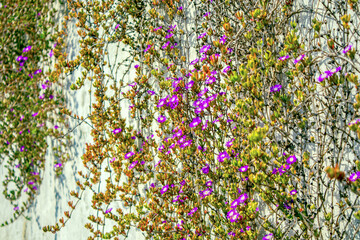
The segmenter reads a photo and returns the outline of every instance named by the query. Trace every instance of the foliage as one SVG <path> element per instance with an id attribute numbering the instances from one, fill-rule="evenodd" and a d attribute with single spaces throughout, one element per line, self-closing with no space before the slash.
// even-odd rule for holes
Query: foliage
<path id="1" fill-rule="evenodd" d="M 14 1 L 3 1 L 1 9 L 0 24 L 1 35 L 0 60 L 1 67 L 0 82 L 0 111 L 2 117 L 0 123 L 0 144 L 1 164 L 8 170 L 3 176 L 4 196 L 13 205 L 13 218 L 2 221 L 2 226 L 9 224 L 25 213 L 35 199 L 42 181 L 45 164 L 45 155 L 47 148 L 46 137 L 60 138 L 60 133 L 57 128 L 65 123 L 64 116 L 53 116 L 58 108 L 63 106 L 64 98 L 60 92 L 55 93 L 51 86 L 56 83 L 58 78 L 54 77 L 49 80 L 45 80 L 49 73 L 44 71 L 39 62 L 48 65 L 53 52 L 50 45 L 52 41 L 47 37 L 54 24 L 49 18 L 54 16 L 54 10 L 48 10 L 51 2 L 38 0 L 32 1 Z M 56 158 L 54 171 L 60 176 L 64 164 L 68 158 L 61 146 L 67 147 L 64 142 L 58 141 L 58 147 L 54 149 Z M 54 125 L 55 130 L 49 127 L 49 123 Z"/>

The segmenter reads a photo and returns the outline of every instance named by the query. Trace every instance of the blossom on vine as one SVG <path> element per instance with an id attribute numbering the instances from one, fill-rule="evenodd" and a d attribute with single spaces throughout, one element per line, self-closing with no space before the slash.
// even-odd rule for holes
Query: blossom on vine
<path id="1" fill-rule="evenodd" d="M 207 127 L 208 125 L 207 124 L 208 120 L 207 119 L 205 125 L 202 126 L 202 130 L 204 131 Z"/>
<path id="2" fill-rule="evenodd" d="M 193 60 L 190 64 L 191 65 L 197 64 L 196 63 L 200 60 L 197 58 Z"/>
<path id="3" fill-rule="evenodd" d="M 191 122 L 189 126 L 191 127 L 189 128 L 191 128 L 195 127 L 201 123 L 201 119 L 199 117 L 195 117 L 197 118 L 194 118 L 192 122 Z"/>
<path id="4" fill-rule="evenodd" d="M 280 90 L 282 87 L 282 85 L 275 85 L 270 88 L 270 92 L 276 92 L 280 91 Z"/>
<path id="5" fill-rule="evenodd" d="M 230 157 L 226 151 L 222 152 L 221 152 L 218 157 L 219 162 L 223 162 L 225 158 L 226 159 Z"/>
<path id="6" fill-rule="evenodd" d="M 289 164 L 292 164 L 296 162 L 297 160 L 297 159 L 295 155 L 291 155 L 293 156 L 289 156 L 287 159 L 287 163 Z"/>
<path id="7" fill-rule="evenodd" d="M 156 184 L 154 183 L 153 182 L 150 186 L 151 188 L 155 188 Z"/>
<path id="8" fill-rule="evenodd" d="M 18 211 L 19 209 L 19 207 L 17 205 L 15 208 L 14 206 L 14 211 Z"/>
<path id="9" fill-rule="evenodd" d="M 352 173 L 354 174 L 350 175 L 349 180 L 353 182 L 357 180 L 358 178 L 358 174 L 356 173 Z"/>
<path id="10" fill-rule="evenodd" d="M 200 97 L 204 95 L 208 90 L 208 88 L 204 88 L 203 90 L 198 93 L 199 98 Z"/>
<path id="11" fill-rule="evenodd" d="M 177 202 L 179 200 L 180 196 L 181 195 L 177 195 L 172 201 L 173 202 Z"/>
<path id="12" fill-rule="evenodd" d="M 198 39 L 200 39 L 204 37 L 204 35 L 205 37 L 207 33 L 205 32 L 198 36 Z"/>
<path id="13" fill-rule="evenodd" d="M 191 89 L 194 83 L 195 82 L 191 80 L 190 82 L 185 85 L 185 87 L 187 90 Z"/>
<path id="14" fill-rule="evenodd" d="M 226 73 L 230 70 L 230 66 L 228 66 L 223 69 L 223 73 Z"/>
<path id="15" fill-rule="evenodd" d="M 203 16 L 204 17 L 206 17 L 210 15 L 210 12 L 206 12 Z"/>
<path id="16" fill-rule="evenodd" d="M 252 228 L 249 226 L 247 226 L 246 229 L 248 231 Z"/>
<path id="17" fill-rule="evenodd" d="M 165 36 L 166 39 L 170 38 L 175 34 L 172 33 Z"/>
<path id="18" fill-rule="evenodd" d="M 22 50 L 24 51 L 22 52 L 27 52 L 31 50 L 32 46 L 28 46 Z"/>
<path id="19" fill-rule="evenodd" d="M 211 84 L 215 82 L 216 81 L 216 77 L 215 76 L 211 76 L 207 78 L 205 82 L 207 84 Z"/>
<path id="20" fill-rule="evenodd" d="M 169 185 L 167 185 L 163 187 L 160 192 L 162 193 L 160 194 L 164 194 L 169 188 Z"/>
<path id="21" fill-rule="evenodd" d="M 166 121 L 166 117 L 162 115 L 161 114 L 158 118 L 158 122 L 161 123 L 165 122 Z"/>
<path id="22" fill-rule="evenodd" d="M 159 27 L 154 29 L 154 31 L 156 31 L 162 28 L 162 26 Z"/>
<path id="23" fill-rule="evenodd" d="M 25 148 L 24 146 L 21 146 L 20 151 L 23 152 Z"/>
<path id="24" fill-rule="evenodd" d="M 191 216 L 199 209 L 197 207 L 194 208 L 187 214 Z"/>
<path id="25" fill-rule="evenodd" d="M 203 191 L 199 191 L 201 192 L 199 193 L 202 199 L 203 198 L 204 198 L 210 195 L 213 191 L 213 189 L 209 188 Z"/>
<path id="26" fill-rule="evenodd" d="M 106 214 L 111 212 L 112 210 L 112 208 L 110 208 L 106 210 L 105 213 Z"/>
<path id="27" fill-rule="evenodd" d="M 205 45 L 200 49 L 199 53 L 206 53 L 211 47 L 211 45 Z"/>
<path id="28" fill-rule="evenodd" d="M 298 192 L 294 189 L 290 191 L 290 195 L 294 195 Z"/>
<path id="29" fill-rule="evenodd" d="M 43 70 L 39 69 L 35 71 L 34 74 L 35 75 L 39 73 L 41 73 L 41 71 Z"/>
<path id="30" fill-rule="evenodd" d="M 138 162 L 139 161 L 134 161 L 136 162 L 131 163 L 129 167 L 129 170 L 135 167 Z"/>
<path id="31" fill-rule="evenodd" d="M 162 49 L 166 49 L 170 43 L 170 41 L 166 42 L 162 47 Z"/>
<path id="32" fill-rule="evenodd" d="M 240 202 L 243 203 L 248 199 L 248 197 L 247 193 L 242 194 L 239 198 Z"/>
<path id="33" fill-rule="evenodd" d="M 208 181 L 207 181 L 205 185 L 209 187 L 212 185 L 212 181 L 210 180 Z"/>
<path id="34" fill-rule="evenodd" d="M 235 232 L 230 231 L 228 234 L 230 236 L 235 236 L 236 235 Z"/>
<path id="35" fill-rule="evenodd" d="M 342 52 L 344 54 L 345 54 L 349 51 L 351 50 L 352 46 L 350 43 Z"/>
<path id="36" fill-rule="evenodd" d="M 230 205 L 231 208 L 236 208 L 241 202 L 239 198 L 237 199 L 235 199 Z"/>
<path id="37" fill-rule="evenodd" d="M 305 56 L 305 54 L 304 54 L 302 55 L 301 55 L 297 58 L 294 60 L 294 63 L 295 65 L 302 60 Z"/>
<path id="38" fill-rule="evenodd" d="M 239 168 L 240 173 L 241 172 L 246 172 L 248 169 L 248 165 L 246 165 Z"/>
<path id="39" fill-rule="evenodd" d="M 180 144 L 180 148 L 184 148 L 191 145 L 192 141 L 191 139 L 187 141 L 181 145 Z"/>
<path id="40" fill-rule="evenodd" d="M 230 147 L 233 145 L 233 141 L 236 139 L 232 139 L 230 140 L 227 142 L 226 142 L 225 146 L 229 148 Z"/>
<path id="41" fill-rule="evenodd" d="M 115 135 L 116 134 L 122 131 L 122 129 L 120 128 L 118 128 L 112 131 Z"/>
<path id="42" fill-rule="evenodd" d="M 170 25 L 168 32 L 170 32 L 174 30 L 176 26 L 177 25 L 172 25 L 174 26 Z"/>
<path id="43" fill-rule="evenodd" d="M 287 56 L 280 57 L 279 60 L 283 61 L 289 58 L 289 55 L 285 55 Z"/>
<path id="44" fill-rule="evenodd" d="M 153 45 L 148 45 L 146 49 L 143 51 L 145 52 L 149 50 L 152 46 Z"/>
<path id="45" fill-rule="evenodd" d="M 273 234 L 272 233 L 265 235 L 263 238 L 263 240 L 269 240 L 273 239 Z"/>
<path id="46" fill-rule="evenodd" d="M 181 137 L 183 133 L 183 132 L 180 128 L 177 133 L 176 131 L 176 133 L 172 136 L 175 137 Z"/>
<path id="47" fill-rule="evenodd" d="M 210 169 L 209 165 L 207 164 L 206 166 L 201 169 L 203 173 L 204 174 L 208 174 Z"/>
<path id="48" fill-rule="evenodd" d="M 326 78 L 328 78 L 332 76 L 334 74 L 340 71 L 341 70 L 341 66 L 340 66 L 335 69 L 329 70 L 324 72 L 327 74 Z"/>
<path id="49" fill-rule="evenodd" d="M 137 69 L 139 66 L 140 65 L 136 65 L 133 67 Z"/>
<path id="50" fill-rule="evenodd" d="M 34 117 L 38 115 L 38 112 L 35 113 L 31 115 Z"/>
<path id="51" fill-rule="evenodd" d="M 226 38 L 226 34 L 225 36 L 224 34 L 220 40 L 220 43 L 223 44 L 225 44 L 227 36 Z"/>
<path id="52" fill-rule="evenodd" d="M 127 159 L 131 157 L 135 154 L 134 152 L 130 152 L 126 154 L 125 154 L 124 158 L 125 156 L 125 159 Z"/>

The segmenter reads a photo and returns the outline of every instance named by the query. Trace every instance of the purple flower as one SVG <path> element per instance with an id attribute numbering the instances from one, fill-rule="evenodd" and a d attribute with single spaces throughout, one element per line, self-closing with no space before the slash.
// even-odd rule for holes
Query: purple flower
<path id="1" fill-rule="evenodd" d="M 357 173 L 352 173 L 354 174 L 350 175 L 349 180 L 353 182 L 357 180 L 358 178 L 358 177 Z"/>
<path id="2" fill-rule="evenodd" d="M 190 82 L 186 84 L 185 88 L 188 90 L 191 89 L 194 83 L 195 82 L 191 80 Z"/>
<path id="3" fill-rule="evenodd" d="M 31 115 L 34 117 L 38 115 L 38 112 L 35 113 Z"/>
<path id="4" fill-rule="evenodd" d="M 328 78 L 332 76 L 334 74 L 341 70 L 341 66 L 340 66 L 335 69 L 329 70 L 324 72 L 327 74 L 326 78 Z"/>
<path id="5" fill-rule="evenodd" d="M 19 207 L 17 205 L 15 208 L 14 206 L 14 211 L 18 211 L 19 209 Z"/>
<path id="6" fill-rule="evenodd" d="M 204 89 L 198 93 L 199 98 L 200 97 L 204 95 L 208 90 L 208 88 L 206 88 Z"/>
<path id="7" fill-rule="evenodd" d="M 24 56 L 18 56 L 16 60 L 19 62 L 20 61 L 22 61 L 23 57 Z"/>
<path id="8" fill-rule="evenodd" d="M 207 78 L 205 82 L 207 84 L 211 84 L 215 82 L 216 81 L 216 77 L 215 76 L 211 76 Z"/>
<path id="9" fill-rule="evenodd" d="M 167 48 L 170 43 L 170 41 L 169 41 L 163 45 L 162 48 L 163 49 Z"/>
<path id="10" fill-rule="evenodd" d="M 317 80 L 320 82 L 322 82 L 326 77 L 327 79 L 328 75 L 329 74 L 326 73 L 322 74 L 319 76 Z"/>
<path id="11" fill-rule="evenodd" d="M 162 26 L 159 27 L 154 29 L 154 31 L 156 31 L 162 28 Z"/>
<path id="12" fill-rule="evenodd" d="M 200 39 L 204 37 L 204 35 L 205 37 L 207 33 L 205 32 L 203 33 L 200 35 L 199 35 L 198 39 Z"/>
<path id="13" fill-rule="evenodd" d="M 351 50 L 352 46 L 350 43 L 342 52 L 342 53 L 346 54 L 347 52 Z"/>
<path id="14" fill-rule="evenodd" d="M 272 86 L 270 89 L 270 92 L 276 92 L 280 91 L 280 90 L 282 87 L 282 85 L 274 85 L 276 86 Z"/>
<path id="15" fill-rule="evenodd" d="M 184 148 L 191 145 L 192 141 L 191 139 L 187 141 L 180 146 L 180 148 Z"/>
<path id="16" fill-rule="evenodd" d="M 39 69 L 35 71 L 34 74 L 35 75 L 39 73 L 41 73 L 41 71 L 43 70 Z"/>
<path id="17" fill-rule="evenodd" d="M 140 65 L 136 65 L 133 67 L 137 69 L 139 66 Z"/>
<path id="18" fill-rule="evenodd" d="M 207 164 L 206 166 L 201 169 L 203 173 L 204 174 L 208 174 L 210 169 L 209 165 Z"/>
<path id="19" fill-rule="evenodd" d="M 199 60 L 197 57 L 196 59 L 191 62 L 190 65 L 192 65 L 196 64 Z"/>
<path id="20" fill-rule="evenodd" d="M 115 135 L 116 134 L 122 131 L 122 129 L 120 128 L 118 128 L 112 131 Z"/>
<path id="21" fill-rule="evenodd" d="M 199 53 L 206 53 L 211 47 L 211 45 L 205 45 L 200 49 Z"/>
<path id="22" fill-rule="evenodd" d="M 290 191 L 290 195 L 293 195 L 297 193 L 298 192 L 294 189 Z"/>
<path id="23" fill-rule="evenodd" d="M 24 48 L 23 52 L 27 52 L 31 50 L 32 46 L 27 46 L 29 47 Z"/>
<path id="24" fill-rule="evenodd" d="M 206 186 L 210 187 L 212 185 L 212 181 L 210 180 L 206 182 Z"/>
<path id="25" fill-rule="evenodd" d="M 225 160 L 223 159 L 229 158 L 229 156 L 227 152 L 225 151 L 221 153 L 220 153 L 218 157 L 219 162 L 223 162 Z"/>
<path id="26" fill-rule="evenodd" d="M 21 152 L 23 152 L 25 147 L 23 145 L 20 149 Z"/>
<path id="27" fill-rule="evenodd" d="M 161 114 L 158 118 L 158 122 L 161 123 L 165 122 L 166 121 L 166 117 L 162 115 Z"/>
<path id="28" fill-rule="evenodd" d="M 130 152 L 126 154 L 125 154 L 124 158 L 125 156 L 125 159 L 127 159 L 131 157 L 135 154 L 134 152 Z"/>
<path id="29" fill-rule="evenodd" d="M 167 185 L 163 187 L 160 192 L 162 193 L 160 194 L 164 194 L 169 188 L 169 185 Z"/>
<path id="30" fill-rule="evenodd" d="M 106 214 L 111 212 L 112 210 L 112 208 L 110 208 L 106 210 L 105 213 Z"/>
<path id="31" fill-rule="evenodd" d="M 204 198 L 210 195 L 213 191 L 213 189 L 209 188 L 203 191 L 199 191 L 201 192 L 198 194 L 200 194 L 202 198 Z"/>
<path id="32" fill-rule="evenodd" d="M 203 131 L 207 128 L 208 124 L 207 126 L 208 119 L 205 124 L 205 125 L 202 126 L 202 129 Z"/>
<path id="33" fill-rule="evenodd" d="M 221 39 L 220 38 L 220 43 L 223 44 L 226 42 L 226 37 L 227 39 L 226 35 L 223 35 Z"/>
<path id="34" fill-rule="evenodd" d="M 169 32 L 170 32 L 174 30 L 176 26 L 176 25 L 171 26 L 171 24 L 168 31 Z"/>
<path id="35" fill-rule="evenodd" d="M 247 193 L 242 194 L 239 198 L 239 199 L 241 203 L 245 202 L 248 198 L 248 197 Z"/>
<path id="36" fill-rule="evenodd" d="M 233 140 L 228 140 L 230 141 L 226 142 L 225 146 L 227 147 L 231 147 L 233 145 L 233 141 L 236 139 L 231 139 Z"/>
<path id="37" fill-rule="evenodd" d="M 294 63 L 295 65 L 302 60 L 305 56 L 305 54 L 304 54 L 302 55 L 301 55 L 297 58 L 294 60 Z"/>
<path id="38" fill-rule="evenodd" d="M 60 128 L 56 125 L 53 127 L 56 129 Z"/>
<path id="39" fill-rule="evenodd" d="M 273 239 L 273 234 L 272 233 L 265 235 L 263 238 L 263 240 L 269 240 Z"/>
<path id="40" fill-rule="evenodd" d="M 223 73 L 225 74 L 230 70 L 230 66 L 226 66 L 228 67 L 224 68 Z"/>
<path id="41" fill-rule="evenodd" d="M 244 166 L 243 166 L 239 168 L 239 171 L 242 172 L 246 172 L 248 169 L 248 165 Z"/>
<path id="42" fill-rule="evenodd" d="M 159 100 L 157 107 L 159 108 L 165 105 L 167 100 L 167 97 L 164 98 Z"/>
<path id="43" fill-rule="evenodd" d="M 149 186 L 152 188 L 155 188 L 155 183 L 153 183 Z"/>
<path id="44" fill-rule="evenodd" d="M 210 12 L 206 12 L 203 16 L 204 17 L 206 17 L 210 15 Z"/>
<path id="45" fill-rule="evenodd" d="M 166 39 L 170 38 L 175 34 L 172 33 L 165 36 Z"/>
<path id="46" fill-rule="evenodd" d="M 115 27 L 116 30 L 120 25 L 121 24 L 117 24 Z"/>
<path id="47" fill-rule="evenodd" d="M 192 209 L 188 214 L 190 216 L 191 216 L 199 209 L 196 207 Z"/>
<path id="48" fill-rule="evenodd" d="M 297 160 L 296 156 L 294 155 L 290 156 L 288 159 L 287 157 L 287 162 L 288 164 L 292 164 L 296 162 Z"/>
<path id="49" fill-rule="evenodd" d="M 180 183 L 181 186 L 184 186 L 186 183 L 185 179 L 184 181 L 183 179 Z"/>
<path id="50" fill-rule="evenodd" d="M 136 162 L 131 163 L 129 167 L 129 170 L 135 167 L 138 162 L 139 161 L 134 161 Z"/>
<path id="51" fill-rule="evenodd" d="M 280 57 L 279 60 L 283 61 L 289 58 L 289 55 L 285 55 L 287 56 Z"/>
<path id="52" fill-rule="evenodd" d="M 49 54 L 49 57 L 52 57 L 53 55 L 53 50 L 51 50 Z"/>
<path id="53" fill-rule="evenodd" d="M 174 200 L 171 201 L 173 202 L 177 202 L 179 200 L 180 196 L 181 195 L 177 195 L 174 199 Z"/>
<path id="54" fill-rule="evenodd" d="M 237 199 L 236 199 L 232 202 L 230 206 L 232 207 L 230 208 L 236 208 L 241 202 L 239 198 Z"/>
<path id="55" fill-rule="evenodd" d="M 191 122 L 189 126 L 191 127 L 189 128 L 191 128 L 195 127 L 201 123 L 201 119 L 199 117 L 195 117 L 197 118 L 194 118 L 192 122 Z"/>
<path id="56" fill-rule="evenodd" d="M 148 45 L 146 49 L 143 51 L 145 52 L 149 50 L 152 46 L 153 45 Z"/>

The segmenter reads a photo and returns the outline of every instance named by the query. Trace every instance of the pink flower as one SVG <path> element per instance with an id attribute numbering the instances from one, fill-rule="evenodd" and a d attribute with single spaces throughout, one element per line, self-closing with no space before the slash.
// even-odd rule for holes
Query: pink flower
<path id="1" fill-rule="evenodd" d="M 192 122 L 190 124 L 190 128 L 191 128 L 195 127 L 201 123 L 201 119 L 199 117 L 195 117 L 197 118 L 194 118 Z"/>
<path id="2" fill-rule="evenodd" d="M 161 190 L 161 194 L 163 194 L 169 189 L 169 185 L 164 186 Z"/>
<path id="3" fill-rule="evenodd" d="M 162 115 L 161 114 L 158 118 L 158 122 L 161 123 L 165 122 L 166 121 L 166 117 Z"/>
<path id="4" fill-rule="evenodd" d="M 119 133 L 123 130 L 120 128 L 118 128 L 112 131 L 114 134 L 115 134 Z"/>
<path id="5" fill-rule="evenodd" d="M 135 154 L 134 152 L 130 152 L 126 154 L 125 154 L 124 158 L 125 156 L 125 159 L 127 159 L 131 157 Z"/>
<path id="6" fill-rule="evenodd" d="M 304 54 L 302 55 L 301 55 L 297 58 L 294 60 L 294 63 L 295 65 L 302 60 L 305 56 L 305 54 Z"/>
<path id="7" fill-rule="evenodd" d="M 242 172 L 246 172 L 248 169 L 248 165 L 244 166 L 243 166 L 239 168 L 239 171 Z"/>
<path id="8" fill-rule="evenodd" d="M 197 207 L 194 208 L 187 214 L 191 216 L 199 209 Z"/>
<path id="9" fill-rule="evenodd" d="M 288 164 L 292 164 L 296 162 L 297 160 L 296 156 L 294 155 L 290 156 L 288 159 L 287 157 L 287 162 Z"/>
<path id="10" fill-rule="evenodd" d="M 273 239 L 273 234 L 272 233 L 265 235 L 263 238 L 263 240 L 269 240 Z"/>
<path id="11" fill-rule="evenodd" d="M 350 43 L 342 52 L 342 53 L 346 54 L 347 52 L 351 50 L 352 46 Z"/>
<path id="12" fill-rule="evenodd" d="M 204 35 L 205 37 L 207 33 L 205 32 L 198 36 L 198 39 L 200 39 L 204 37 Z"/>
<path id="13" fill-rule="evenodd" d="M 110 208 L 106 210 L 105 213 L 106 214 L 111 212 L 112 210 L 112 208 Z"/>
<path id="14" fill-rule="evenodd" d="M 289 58 L 289 55 L 285 55 L 287 56 L 280 57 L 279 60 L 283 61 Z"/>
<path id="15" fill-rule="evenodd" d="M 136 162 L 131 163 L 129 167 L 129 170 L 135 167 L 138 162 L 139 161 L 134 161 Z"/>
<path id="16" fill-rule="evenodd" d="M 293 195 L 297 193 L 298 192 L 294 189 L 290 191 L 290 195 Z"/>

